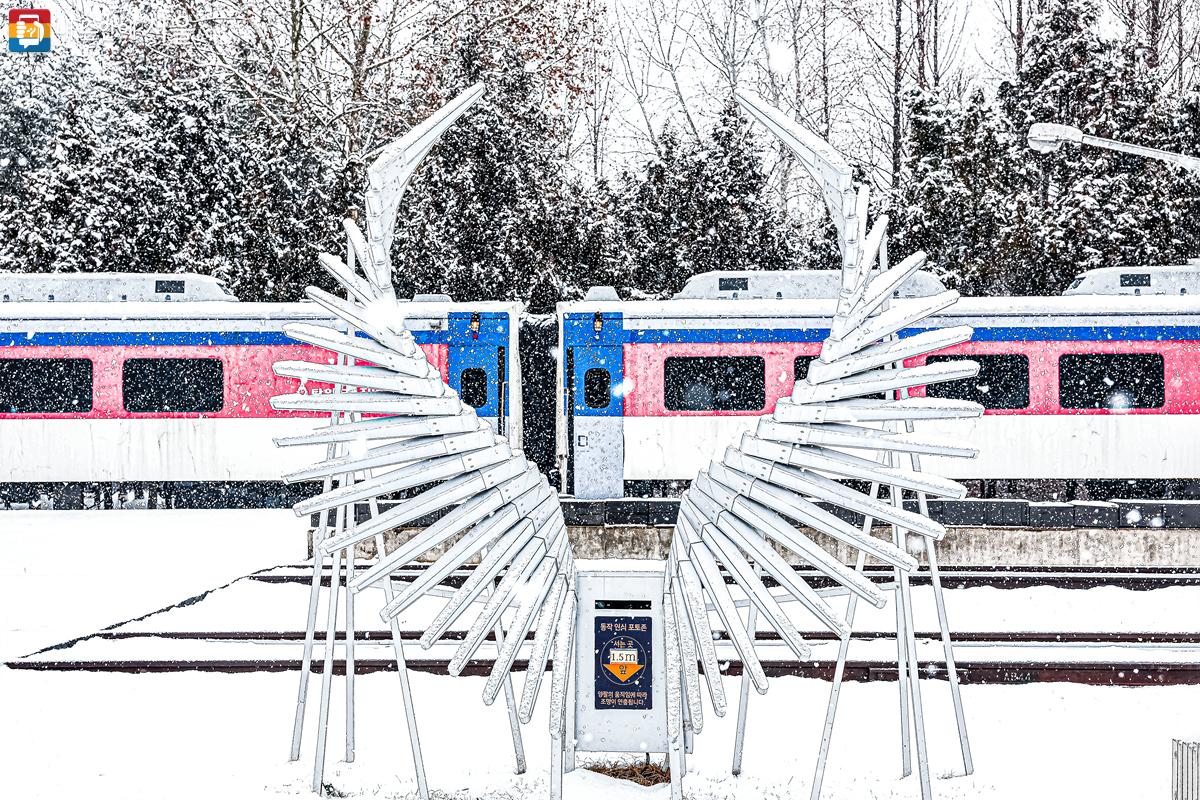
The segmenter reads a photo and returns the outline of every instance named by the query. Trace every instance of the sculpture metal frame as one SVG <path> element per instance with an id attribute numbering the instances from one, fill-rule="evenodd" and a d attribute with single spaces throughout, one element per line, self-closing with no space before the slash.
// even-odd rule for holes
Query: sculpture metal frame
<path id="1" fill-rule="evenodd" d="M 888 265 L 886 216 L 867 227 L 868 190 L 853 188 L 849 165 L 836 150 L 751 93 L 738 93 L 737 101 L 793 151 L 817 181 L 839 232 L 843 277 L 830 332 L 806 377 L 749 433 L 700 473 L 682 498 L 661 585 L 667 671 L 665 719 L 673 798 L 680 797 L 688 741 L 704 727 L 702 687 L 719 717 L 728 708 L 709 615 L 715 612 L 743 662 L 732 772 L 740 773 L 750 685 L 763 694 L 769 685 L 755 640 L 760 614 L 799 659 L 811 652 L 782 604 L 797 602 L 840 640 L 811 797 L 820 795 L 858 599 L 883 607 L 887 589 L 895 593 L 903 773 L 911 774 L 910 710 L 923 798 L 931 794 L 909 585 L 918 562 L 907 550 L 910 537 L 923 544 L 935 596 L 965 771 L 973 768 L 934 545 L 946 531 L 928 516 L 927 496 L 962 497 L 962 485 L 921 472 L 920 456 L 971 457 L 975 451 L 912 437 L 914 421 L 968 418 L 983 413 L 977 403 L 909 397 L 911 387 L 975 376 L 974 361 L 907 367 L 905 361 L 972 338 L 969 326 L 911 332 L 911 327 L 957 301 L 955 291 L 922 298 L 893 299 L 894 291 L 926 261 L 922 252 Z M 288 337 L 337 353 L 336 364 L 279 361 L 276 375 L 333 384 L 332 394 L 294 393 L 271 400 L 277 409 L 329 412 L 330 424 L 309 434 L 275 440 L 280 446 L 325 445 L 325 460 L 286 476 L 287 481 L 323 480 L 322 493 L 295 506 L 297 514 L 319 514 L 290 756 L 300 755 L 325 558 L 332 557 L 312 787 L 323 792 L 339 599 L 345 582 L 346 761 L 354 761 L 354 611 L 356 594 L 369 587 L 382 587 L 419 795 L 429 795 L 398 615 L 423 596 L 447 600 L 419 642 L 428 649 L 470 608 L 478 610 L 448 667 L 457 676 L 492 632 L 497 652 L 482 695 L 489 706 L 504 689 L 518 774 L 526 769 L 520 725 L 530 721 L 550 654 L 554 652 L 549 721 L 552 744 L 551 796 L 561 797 L 563 770 L 573 768 L 569 708 L 577 634 L 574 560 L 557 494 L 531 464 L 444 384 L 403 325 L 404 310 L 393 290 L 389 249 L 401 198 L 416 168 L 440 135 L 484 94 L 477 84 L 391 145 L 368 170 L 366 234 L 346 219 L 347 259 L 322 254 L 319 261 L 347 292 L 345 300 L 311 286 L 305 294 L 340 321 L 337 326 L 301 323 L 285 326 Z M 855 570 L 840 562 L 795 523 L 826 534 L 858 551 Z M 385 532 L 434 513 L 442 516 L 388 554 Z M 397 591 L 394 572 L 439 546 L 446 550 L 413 581 Z M 837 588 L 813 590 L 779 552 L 788 552 L 833 580 Z M 893 567 L 893 581 L 878 587 L 862 575 L 868 555 Z M 512 665 L 532 631 L 525 682 L 518 702 L 511 678 Z M 455 591 L 440 585 L 455 569 L 477 557 L 471 576 Z M 375 542 L 376 563 L 359 572 L 354 549 L 368 539 Z M 863 516 L 862 526 L 851 525 L 815 503 L 814 498 Z M 890 543 L 870 535 L 875 519 L 892 527 Z M 838 483 L 843 477 L 871 482 L 868 494 Z M 407 496 L 383 512 L 378 498 L 399 492 Z M 904 491 L 916 496 L 916 511 L 904 508 Z M 828 601 L 848 596 L 844 615 Z M 783 590 L 768 591 L 766 576 Z"/>

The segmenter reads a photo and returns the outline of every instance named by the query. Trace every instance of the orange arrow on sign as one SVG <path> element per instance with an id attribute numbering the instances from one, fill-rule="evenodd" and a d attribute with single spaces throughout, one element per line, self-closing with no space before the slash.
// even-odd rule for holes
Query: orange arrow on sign
<path id="1" fill-rule="evenodd" d="M 602 665 L 607 669 L 620 681 L 625 682 L 634 676 L 643 666 L 642 664 L 630 663 L 609 663 Z"/>

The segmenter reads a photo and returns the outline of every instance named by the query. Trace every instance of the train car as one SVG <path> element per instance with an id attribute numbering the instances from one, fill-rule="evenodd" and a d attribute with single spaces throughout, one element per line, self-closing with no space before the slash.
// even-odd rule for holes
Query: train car
<path id="1" fill-rule="evenodd" d="M 973 358 L 982 367 L 978 378 L 930 387 L 930 395 L 976 400 L 987 408 L 982 418 L 920 426 L 932 437 L 954 437 L 980 448 L 975 460 L 927 460 L 929 470 L 974 483 L 984 495 L 1000 481 L 1019 481 L 1026 496 L 1055 496 L 1037 488 L 1071 486 L 1084 481 L 1120 483 L 1161 481 L 1174 496 L 1191 496 L 1200 484 L 1200 449 L 1188 445 L 1200 427 L 1200 268 L 1185 276 L 1175 267 L 1160 282 L 1155 268 L 1084 274 L 1068 296 L 1025 298 L 965 298 L 928 325 L 973 325 L 973 340 L 929 357 L 934 360 Z M 827 333 L 836 297 L 836 273 L 793 272 L 781 273 L 712 273 L 697 277 L 675 300 L 620 302 L 610 290 L 593 291 L 586 300 L 559 305 L 561 343 L 556 453 L 565 491 L 584 499 L 673 494 L 775 405 L 805 373 Z M 920 274 L 902 288 L 903 295 L 924 296 L 943 290 L 934 276 Z"/>
<path id="2" fill-rule="evenodd" d="M 279 482 L 281 474 L 321 457 L 305 448 L 276 448 L 272 438 L 311 430 L 315 415 L 274 411 L 268 402 L 273 395 L 297 391 L 297 381 L 273 376 L 271 365 L 279 359 L 332 360 L 332 353 L 290 340 L 282 331 L 286 323 L 327 318 L 315 303 L 262 304 L 234 302 L 55 302 L 0 302 L 0 460 L 6 467 L 0 494 L 9 501 L 26 500 L 44 490 L 66 496 L 65 505 L 77 503 L 84 485 L 153 483 L 175 497 L 201 496 L 226 505 L 283 505 L 290 496 Z M 456 303 L 435 295 L 403 304 L 404 322 L 445 380 L 483 417 L 520 447 L 521 407 L 518 331 L 520 303 Z M 307 385 L 302 391 L 331 391 L 329 386 Z"/>

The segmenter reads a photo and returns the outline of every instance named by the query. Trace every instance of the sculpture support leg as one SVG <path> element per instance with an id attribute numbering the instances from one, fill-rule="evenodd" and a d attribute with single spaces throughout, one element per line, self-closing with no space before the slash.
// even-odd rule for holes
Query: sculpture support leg
<path id="1" fill-rule="evenodd" d="M 834 673 L 812 786 L 810 792 L 810 800 L 819 800 L 838 706 L 850 641 L 848 636 L 840 641 L 838 655 Z M 858 599 L 856 594 L 849 592 L 845 621 L 848 627 L 853 628 Z M 859 550 L 857 555 L 855 569 L 860 575 L 865 567 L 865 551 Z M 873 524 L 872 517 L 865 517 L 862 529 L 864 535 L 869 535 Z M 872 482 L 870 489 L 870 497 L 874 498 L 878 496 L 879 486 L 878 482 Z"/>
<path id="2" fill-rule="evenodd" d="M 324 553 L 319 547 L 328 535 L 329 512 L 321 512 L 319 525 L 312 539 L 313 565 L 305 637 L 302 654 L 302 663 L 289 761 L 295 761 L 299 759 L 314 645 L 316 623 L 324 562 Z M 338 454 L 339 444 L 331 443 L 326 448 L 326 460 L 332 459 Z M 326 493 L 332 490 L 334 482 L 331 475 L 323 480 L 321 492 Z M 341 412 L 335 411 L 329 415 L 330 425 L 338 425 L 343 418 Z M 337 364 L 344 366 L 349 360 L 343 355 L 338 355 Z M 335 569 L 331 579 L 331 590 L 336 582 L 337 574 Z M 339 392 L 346 387 L 338 385 L 334 389 Z"/>
<path id="3" fill-rule="evenodd" d="M 314 765 L 312 788 L 314 792 L 323 793 L 324 783 L 323 777 L 324 773 L 335 644 L 337 611 L 340 589 L 339 574 L 341 570 L 342 550 L 334 553 L 331 584 L 329 593 L 325 649 L 322 678 L 319 719 L 317 731 L 317 747 Z"/>
<path id="4" fill-rule="evenodd" d="M 312 538 L 313 564 L 305 633 L 301 662 L 301 668 L 289 760 L 294 761 L 299 759 L 306 707 L 307 696 L 311 671 L 311 663 L 314 646 L 316 624 L 324 563 L 324 554 L 320 547 L 328 532 L 328 513 L 324 511 L 321 515 L 321 522 Z M 329 492 L 332 487 L 332 479 L 326 478 L 323 483 L 323 492 Z M 331 444 L 327 449 L 327 458 L 334 457 L 335 447 Z"/>
<path id="5" fill-rule="evenodd" d="M 925 549 L 938 618 L 940 634 L 956 720 L 965 775 L 973 774 L 974 768 L 962 700 L 959 680 L 948 621 L 935 544 L 931 538 L 925 537 Z M 928 516 L 927 499 L 923 493 L 918 495 L 921 513 Z M 910 453 L 909 460 L 912 469 L 920 470 L 920 457 Z M 913 426 L 909 423 L 907 429 L 911 434 Z"/>
<path id="6" fill-rule="evenodd" d="M 348 588 L 354 577 L 355 569 L 355 547 L 351 546 L 347 551 L 345 566 L 346 599 L 345 612 L 345 622 L 346 702 L 345 757 L 346 763 L 353 763 L 355 756 L 355 621 L 354 613 L 355 596 Z M 352 506 L 349 513 L 349 527 L 354 528 L 354 510 Z"/>
<path id="7" fill-rule="evenodd" d="M 908 679 L 910 686 L 913 708 L 913 718 L 916 740 L 918 770 L 923 800 L 930 800 L 932 796 L 926 739 L 923 721 L 923 705 L 920 691 L 919 672 L 914 634 L 909 577 L 907 573 L 901 573 L 899 592 L 904 598 L 905 620 L 904 636 L 907 653 Z"/>
<path id="8" fill-rule="evenodd" d="M 526 761 L 515 696 L 510 672 L 504 679 L 504 691 L 511 735 L 513 743 L 515 764 L 514 774 L 524 774 L 526 770 Z M 498 622 L 495 627 L 494 632 L 497 655 L 499 655 L 504 646 L 505 635 L 502 625 Z"/>
<path id="9" fill-rule="evenodd" d="M 429 791 L 426 778 L 409 677 L 400 632 L 398 619 L 392 617 L 392 633 L 394 653 L 396 659 L 405 711 L 406 720 L 419 795 L 422 800 L 429 800 Z"/>
<path id="10" fill-rule="evenodd" d="M 428 800 L 429 793 L 417 725 L 403 645 L 399 617 L 391 616 L 389 621 L 394 657 L 397 667 L 415 777 L 418 785 L 418 793 L 421 800 Z M 377 557 L 383 558 L 385 554 L 385 539 L 382 533 L 375 536 Z M 383 582 L 385 601 L 390 603 L 394 596 L 394 589 L 390 579 Z M 372 498 L 369 503 L 369 512 L 372 517 L 378 516 L 379 512 L 377 499 Z"/>
<path id="11" fill-rule="evenodd" d="M 740 684 L 738 712 L 731 773 L 736 776 L 741 774 L 744 745 L 744 739 L 751 678 L 748 670 L 743 669 Z M 751 642 L 753 643 L 756 630 L 757 618 L 757 608 L 752 602 L 748 609 L 746 630 Z"/>
<path id="12" fill-rule="evenodd" d="M 526 760 L 516 701 L 511 678 L 511 673 L 505 676 L 503 686 L 514 753 L 514 774 L 524 774 L 526 770 Z M 505 634 L 502 623 L 499 619 L 493 629 L 497 656 L 499 656 L 505 645 Z M 484 591 L 484 597 L 489 597 L 492 591 Z M 481 558 L 486 556 L 487 550 L 483 550 L 481 554 Z"/>
<path id="13" fill-rule="evenodd" d="M 300 677 L 295 712 L 289 760 L 294 762 L 299 759 L 306 707 L 307 696 L 311 671 L 311 663 L 314 646 L 316 622 L 324 563 L 323 553 L 319 548 L 324 536 L 314 535 L 313 542 L 314 555 L 305 636 L 302 652 Z"/>
<path id="14" fill-rule="evenodd" d="M 900 568 L 894 568 L 893 572 L 896 583 L 894 594 L 894 601 L 896 621 L 897 668 L 897 683 L 899 695 L 900 711 L 899 719 L 902 766 L 902 776 L 911 775 L 911 737 L 909 715 L 909 685 L 905 678 L 907 662 L 906 649 L 907 633 L 905 627 L 906 611 L 903 605 L 909 598 L 899 590 L 901 578 L 905 573 Z M 894 528 L 893 542 L 899 547 L 903 547 L 903 537 L 898 530 Z M 894 496 L 900 491 L 895 487 L 889 487 Z M 893 498 L 893 505 L 898 504 L 898 498 Z"/>
<path id="15" fill-rule="evenodd" d="M 926 538 L 925 543 L 934 595 L 939 621 L 939 626 L 956 720 L 965 775 L 973 774 L 974 769 L 960 687 L 940 577 L 935 547 L 932 539 Z"/>
<path id="16" fill-rule="evenodd" d="M 564 769 L 564 750 L 566 746 L 565 740 L 556 740 L 552 738 L 551 743 L 550 793 L 551 800 L 561 800 Z"/>
<path id="17" fill-rule="evenodd" d="M 577 688 L 575 674 L 573 667 L 568 680 L 568 688 L 566 700 L 567 704 L 565 710 L 564 740 L 565 748 L 564 770 L 569 773 L 576 769 L 576 751 L 574 745 L 576 733 L 576 696 Z M 574 664 L 575 652 L 573 647 L 570 653 Z"/>
<path id="18" fill-rule="evenodd" d="M 664 637 L 665 646 L 667 683 L 665 691 L 667 710 L 667 758 L 670 775 L 670 800 L 682 800 L 683 752 L 683 727 L 681 710 L 683 691 L 680 682 L 672 678 L 681 674 L 678 635 L 673 611 L 664 594 L 663 601 Z"/>
<path id="19" fill-rule="evenodd" d="M 923 800 L 931 800 L 931 790 L 921 694 L 909 576 L 908 572 L 897 570 L 896 596 L 898 617 L 897 639 L 901 652 L 906 656 L 897 680 L 901 685 L 908 684 L 908 692 L 911 697 L 913 728 L 915 733 L 919 776 Z M 893 524 L 892 531 L 894 545 L 905 550 L 908 532 Z M 903 506 L 901 491 L 897 486 L 890 487 L 892 506 L 899 508 Z M 897 467 L 899 460 L 894 454 L 889 456 L 888 463 Z M 908 738 L 906 728 L 905 744 L 907 752 Z M 905 776 L 912 771 L 909 763 Z"/>

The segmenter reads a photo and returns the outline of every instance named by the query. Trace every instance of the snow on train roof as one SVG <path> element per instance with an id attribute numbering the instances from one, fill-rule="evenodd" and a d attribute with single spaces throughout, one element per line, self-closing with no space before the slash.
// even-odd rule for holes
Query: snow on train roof
<path id="1" fill-rule="evenodd" d="M 0 302 L 148 302 L 160 303 L 177 302 L 234 302 L 238 300 L 218 278 L 194 273 L 136 273 L 102 272 L 61 273 L 0 271 Z"/>
<path id="2" fill-rule="evenodd" d="M 964 297 L 951 308 L 937 315 L 943 317 L 960 317 L 1131 316 L 1165 314 L 1174 315 L 1200 315 L 1200 296 L 1119 296 L 1076 295 L 1071 296 L 1017 297 Z M 558 313 L 606 313 L 621 314 L 628 319 L 714 318 L 811 317 L 815 318 L 832 317 L 836 300 L 826 298 L 797 300 L 731 300 L 691 299 L 569 302 L 558 304 Z"/>
<path id="3" fill-rule="evenodd" d="M 214 301 L 201 303 L 123 302 L 57 302 L 16 302 L 0 303 L 0 319 L 41 320 L 217 319 L 227 320 L 331 319 L 329 313 L 313 302 L 263 303 L 228 301 Z M 432 302 L 401 300 L 400 309 L 415 316 L 428 317 L 443 317 L 452 312 L 472 311 L 506 313 L 520 313 L 524 306 L 518 302 L 493 302 L 461 303 L 440 301 Z"/>
<path id="4" fill-rule="evenodd" d="M 1018 297 L 963 297 L 951 308 L 939 314 L 951 317 L 992 317 L 1021 317 L 1025 315 L 1061 315 L 1132 314 L 1163 313 L 1167 314 L 1200 313 L 1200 295 L 1073 295 L 1069 296 Z M 632 317 L 775 317 L 832 317 L 836 301 L 831 299 L 814 300 L 624 300 L 563 302 L 558 305 L 559 313 L 617 313 Z"/>
<path id="5" fill-rule="evenodd" d="M 1193 258 L 1185 265 L 1135 266 L 1109 267 L 1093 269 L 1080 274 L 1062 294 L 1067 295 L 1184 295 L 1200 293 L 1200 258 Z"/>
<path id="6" fill-rule="evenodd" d="M 674 299 L 811 299 L 836 297 L 841 289 L 841 270 L 798 269 L 794 270 L 726 270 L 705 272 L 690 277 L 682 290 L 674 295 Z M 916 297 L 933 295 L 945 290 L 944 284 L 933 274 L 924 270 L 918 270 L 901 283 L 897 293 L 898 297 Z"/>
<path id="7" fill-rule="evenodd" d="M 661 300 L 620 300 L 610 287 L 592 287 L 584 300 L 557 304 L 559 313 L 618 313 L 632 320 L 661 320 L 693 318 L 745 319 L 777 317 L 819 318 L 832 316 L 840 287 L 838 270 L 795 270 L 791 271 L 716 271 L 694 276 L 674 298 Z M 1192 294 L 1089 292 L 1084 289 L 1057 296 L 964 297 L 939 317 L 1078 317 L 1200 314 L 1200 290 Z M 921 270 L 902 285 L 899 297 L 926 297 L 946 291 L 944 285 L 933 275 Z M 1114 274 L 1123 270 L 1112 268 Z"/>

